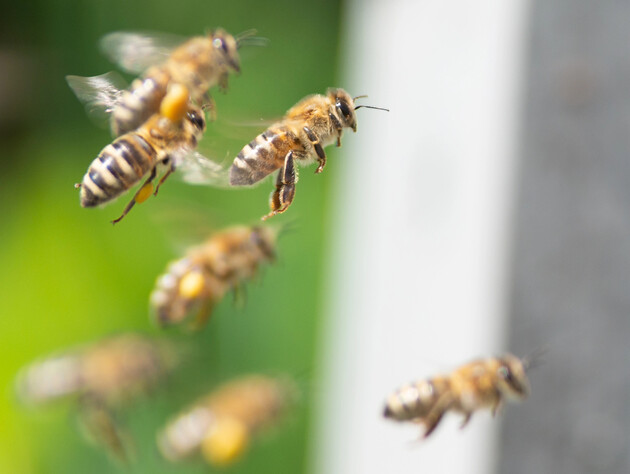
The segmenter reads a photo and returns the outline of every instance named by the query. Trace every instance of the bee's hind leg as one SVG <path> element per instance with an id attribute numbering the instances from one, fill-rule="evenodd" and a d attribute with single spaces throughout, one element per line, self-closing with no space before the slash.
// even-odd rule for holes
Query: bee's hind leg
<path id="1" fill-rule="evenodd" d="M 316 134 L 309 128 L 305 126 L 303 129 L 314 148 L 317 155 L 317 159 L 319 164 L 315 172 L 317 174 L 322 172 L 324 167 L 326 163 L 326 156 L 322 146 Z"/>
<path id="2" fill-rule="evenodd" d="M 124 218 L 127 213 L 131 210 L 136 203 L 142 203 L 151 195 L 153 190 L 153 186 L 152 182 L 156 176 L 156 167 L 154 166 L 149 177 L 135 194 L 131 201 L 127 205 L 123 211 L 122 215 L 116 219 L 111 221 L 113 225 L 117 223 Z"/>
<path id="3" fill-rule="evenodd" d="M 296 176 L 292 150 L 286 155 L 283 167 L 279 170 L 276 182 L 276 188 L 271 197 L 270 202 L 271 212 L 265 216 L 261 217 L 263 221 L 277 214 L 285 212 L 292 202 L 295 195 L 295 188 Z"/>

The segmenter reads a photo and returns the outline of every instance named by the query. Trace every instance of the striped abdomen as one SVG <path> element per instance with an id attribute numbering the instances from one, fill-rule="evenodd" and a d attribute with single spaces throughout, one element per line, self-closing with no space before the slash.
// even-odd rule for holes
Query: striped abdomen
<path id="1" fill-rule="evenodd" d="M 281 167 L 288 152 L 292 150 L 305 150 L 298 137 L 290 128 L 284 125 L 273 126 L 258 136 L 241 150 L 230 169 L 230 185 L 251 185 L 262 179 Z"/>
<path id="2" fill-rule="evenodd" d="M 112 111 L 111 124 L 111 129 L 115 136 L 119 136 L 137 129 L 159 110 L 160 104 L 166 93 L 166 84 L 169 82 L 164 80 L 164 73 L 156 72 L 153 77 L 147 77 L 143 80 L 138 79 L 133 82 L 130 89 L 123 91 L 120 99 L 114 107 Z"/>
<path id="3" fill-rule="evenodd" d="M 383 416 L 399 421 L 408 421 L 418 419 L 425 417 L 434 406 L 440 396 L 450 390 L 449 383 L 446 378 L 437 378 L 430 380 L 425 380 L 404 386 L 399 389 L 387 398 Z"/>
<path id="4" fill-rule="evenodd" d="M 81 186 L 80 202 L 82 207 L 93 207 L 108 202 L 123 193 L 137 183 L 155 164 L 157 151 L 141 136 L 136 132 L 125 134 L 103 149 L 99 155 L 94 159 L 83 179 Z"/>

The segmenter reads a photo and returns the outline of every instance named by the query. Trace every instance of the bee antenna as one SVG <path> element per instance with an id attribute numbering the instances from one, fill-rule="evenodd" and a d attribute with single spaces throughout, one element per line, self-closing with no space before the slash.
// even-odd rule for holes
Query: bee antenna
<path id="1" fill-rule="evenodd" d="M 544 361 L 543 357 L 548 351 L 548 347 L 541 347 L 536 349 L 531 353 L 526 356 L 522 359 L 522 364 L 526 371 L 530 369 L 535 368 L 541 365 Z"/>
<path id="2" fill-rule="evenodd" d="M 299 225 L 298 225 L 296 220 L 289 220 L 283 224 L 278 227 L 278 239 L 279 239 L 298 230 L 299 230 Z"/>
<path id="3" fill-rule="evenodd" d="M 352 97 L 353 102 L 360 98 L 366 98 L 369 96 L 367 95 L 360 95 L 358 96 L 357 96 L 353 98 Z"/>
<path id="4" fill-rule="evenodd" d="M 354 108 L 355 111 L 362 107 L 372 109 L 381 110 L 389 112 L 390 110 L 386 108 L 379 107 L 366 105 L 360 105 Z"/>

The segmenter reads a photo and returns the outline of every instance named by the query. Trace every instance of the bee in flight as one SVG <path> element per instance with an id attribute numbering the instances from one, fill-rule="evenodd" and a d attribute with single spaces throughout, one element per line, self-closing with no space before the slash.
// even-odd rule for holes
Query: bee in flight
<path id="1" fill-rule="evenodd" d="M 246 449 L 250 441 L 259 431 L 278 421 L 296 399 L 297 390 L 292 382 L 285 378 L 273 378 L 261 375 L 249 375 L 228 382 L 194 404 L 170 422 L 158 437 L 159 448 L 165 458 L 171 461 L 178 461 L 199 453 L 212 465 L 228 465 L 235 461 Z"/>
<path id="2" fill-rule="evenodd" d="M 341 146 L 341 138 L 344 128 L 350 128 L 356 132 L 357 126 L 355 111 L 361 107 L 388 110 L 370 106 L 355 106 L 354 102 L 358 97 L 352 98 L 345 90 L 330 88 L 325 95 L 314 95 L 304 98 L 288 111 L 281 121 L 271 126 L 242 149 L 234 161 L 230 169 L 230 185 L 235 186 L 246 186 L 254 184 L 279 169 L 276 181 L 276 190 L 271 194 L 270 205 L 271 211 L 262 220 L 286 211 L 294 199 L 297 177 L 294 161 L 298 161 L 307 164 L 317 159 L 318 165 L 315 173 L 321 173 L 326 163 L 325 147 L 336 142 L 337 146 Z"/>
<path id="3" fill-rule="evenodd" d="M 158 111 L 170 85 L 181 84 L 188 88 L 193 101 L 210 105 L 214 114 L 213 102 L 208 93 L 209 89 L 217 85 L 226 91 L 229 73 L 241 71 L 238 49 L 246 39 L 255 41 L 253 29 L 235 37 L 220 28 L 204 36 L 194 37 L 182 42 L 178 37 L 162 34 L 145 34 L 125 32 L 114 32 L 102 38 L 101 47 L 105 54 L 127 72 L 143 74 L 142 78 L 135 79 L 128 89 L 119 77 L 113 73 L 92 77 L 67 76 L 68 83 L 80 100 L 98 113 L 103 109 L 111 113 L 110 126 L 114 136 L 120 136 L 136 129 Z"/>
<path id="4" fill-rule="evenodd" d="M 25 404 L 38 405 L 62 399 L 72 398 L 77 402 L 81 424 L 89 438 L 97 444 L 104 446 L 119 461 L 130 461 L 130 440 L 118 419 L 119 409 L 154 389 L 177 364 L 178 357 L 174 348 L 163 341 L 157 341 L 135 334 L 123 334 L 37 361 L 23 369 L 18 376 L 16 386 L 19 397 Z"/>
<path id="5" fill-rule="evenodd" d="M 82 207 L 93 207 L 108 203 L 138 183 L 144 176 L 149 175 L 122 213 L 113 223 L 119 222 L 132 208 L 136 203 L 144 202 L 152 193 L 156 195 L 160 187 L 175 168 L 181 166 L 191 177 L 195 172 L 219 175 L 219 166 L 194 151 L 204 132 L 206 123 L 203 110 L 190 102 L 187 88 L 175 83 L 161 102 L 159 113 L 152 116 L 137 129 L 120 136 L 102 150 L 90 165 L 81 183 L 76 186 L 81 189 L 80 202 Z M 154 190 L 153 181 L 157 176 L 159 166 L 166 169 Z"/>
<path id="6" fill-rule="evenodd" d="M 388 397 L 385 405 L 384 416 L 395 421 L 417 423 L 424 426 L 423 438 L 431 434 L 448 411 L 458 412 L 464 415 L 463 428 L 469 421 L 475 411 L 486 408 L 491 408 L 493 415 L 497 414 L 505 400 L 523 400 L 529 395 L 530 386 L 526 372 L 531 366 L 531 360 L 518 358 L 511 354 L 507 354 L 502 357 L 477 360 L 462 366 L 447 375 L 442 375 L 403 386 Z"/>
<path id="7" fill-rule="evenodd" d="M 163 326 L 182 323 L 191 312 L 198 312 L 192 327 L 201 328 L 209 317 L 213 308 L 229 290 L 238 290 L 241 285 L 255 275 L 260 264 L 273 261 L 275 257 L 276 230 L 264 227 L 235 227 L 213 235 L 204 243 L 189 250 L 184 257 L 169 264 L 166 273 L 157 279 L 156 286 L 150 297 L 150 304 L 159 325 Z"/>

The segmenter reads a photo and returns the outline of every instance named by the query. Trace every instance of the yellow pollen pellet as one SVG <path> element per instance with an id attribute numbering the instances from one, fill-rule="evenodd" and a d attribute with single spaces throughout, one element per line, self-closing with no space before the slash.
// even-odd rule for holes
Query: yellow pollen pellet
<path id="1" fill-rule="evenodd" d="M 210 428 L 202 442 L 201 447 L 201 451 L 204 458 L 210 463 L 214 465 L 226 465 L 231 463 L 237 459 L 244 451 L 248 444 L 249 439 L 247 428 L 244 423 L 233 418 L 219 418 Z"/>
<path id="2" fill-rule="evenodd" d="M 185 274 L 180 281 L 179 286 L 179 294 L 183 297 L 189 299 L 198 297 L 201 293 L 204 287 L 205 283 L 204 278 L 201 272 L 196 271 Z"/>
<path id="3" fill-rule="evenodd" d="M 146 183 L 139 191 L 135 199 L 136 204 L 137 203 L 142 203 L 148 199 L 151 195 L 153 192 L 153 184 L 151 183 Z"/>
<path id="4" fill-rule="evenodd" d="M 188 107 L 189 92 L 187 88 L 180 84 L 172 84 L 160 105 L 160 114 L 173 122 L 177 122 L 183 119 L 187 111 Z"/>

